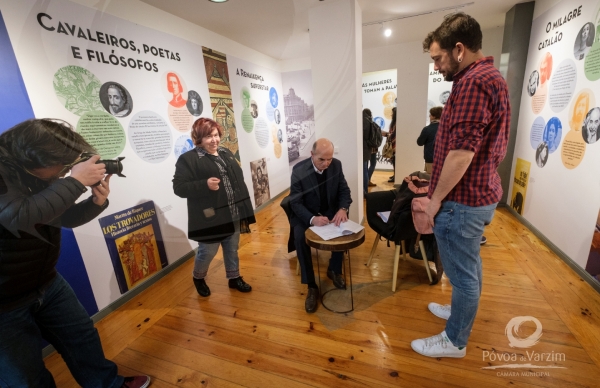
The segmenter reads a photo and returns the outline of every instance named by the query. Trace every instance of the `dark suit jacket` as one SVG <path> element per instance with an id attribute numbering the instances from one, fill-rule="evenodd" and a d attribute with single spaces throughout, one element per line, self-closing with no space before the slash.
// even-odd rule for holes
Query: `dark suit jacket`
<path id="1" fill-rule="evenodd" d="M 311 157 L 294 166 L 291 177 L 290 200 L 292 211 L 290 222 L 291 227 L 301 224 L 308 228 L 312 217 L 318 215 L 320 207 L 320 194 Z M 328 209 L 322 215 L 331 219 L 340 208 L 349 208 L 352 201 L 349 188 L 343 174 L 341 162 L 334 158 L 327 170 L 327 197 Z"/>

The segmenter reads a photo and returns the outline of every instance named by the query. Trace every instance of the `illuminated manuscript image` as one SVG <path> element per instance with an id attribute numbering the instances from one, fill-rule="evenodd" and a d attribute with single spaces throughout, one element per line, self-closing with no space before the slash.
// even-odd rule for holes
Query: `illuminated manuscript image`
<path id="1" fill-rule="evenodd" d="M 213 119 L 219 123 L 224 129 L 224 133 L 221 139 L 221 146 L 227 148 L 232 152 L 239 163 L 240 163 L 239 147 L 234 115 L 233 104 L 229 79 L 226 55 L 220 52 L 204 47 L 202 47 L 209 91 Z"/>
<path id="2" fill-rule="evenodd" d="M 115 241 L 124 273 L 128 289 L 145 279 L 162 267 L 158 255 L 158 248 L 156 243 L 156 239 L 152 225 L 148 225 Z"/>

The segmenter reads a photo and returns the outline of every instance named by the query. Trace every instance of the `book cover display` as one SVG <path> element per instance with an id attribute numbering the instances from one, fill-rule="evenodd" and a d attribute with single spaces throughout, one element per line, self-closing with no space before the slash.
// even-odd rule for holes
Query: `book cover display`
<path id="1" fill-rule="evenodd" d="M 125 293 L 168 265 L 167 257 L 165 251 L 154 203 L 149 201 L 99 219 L 100 224 L 110 255 L 121 294 Z"/>

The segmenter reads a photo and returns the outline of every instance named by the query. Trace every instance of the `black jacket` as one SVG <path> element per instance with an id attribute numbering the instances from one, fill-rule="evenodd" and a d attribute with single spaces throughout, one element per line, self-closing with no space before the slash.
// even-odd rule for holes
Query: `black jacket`
<path id="1" fill-rule="evenodd" d="M 434 152 L 435 140 L 439 124 L 439 122 L 431 122 L 428 126 L 424 127 L 417 141 L 418 146 L 424 146 L 424 158 L 426 163 L 433 163 L 434 156 Z"/>
<path id="2" fill-rule="evenodd" d="M 93 203 L 91 197 L 77 204 L 74 203 L 87 189 L 77 180 L 69 177 L 57 180 L 49 184 L 26 173 L 16 167 L 12 171 L 19 171 L 20 181 L 14 173 L 10 174 L 6 165 L 0 164 L 0 311 L 6 311 L 26 304 L 36 298 L 38 292 L 44 290 L 56 276 L 55 266 L 59 257 L 61 238 L 61 227 L 73 228 L 86 223 L 98 216 L 108 206 L 108 202 L 103 206 L 98 206 Z"/>
<path id="3" fill-rule="evenodd" d="M 321 205 L 319 189 L 311 157 L 294 166 L 291 177 L 290 198 L 290 203 L 293 213 L 290 220 L 290 224 L 292 228 L 298 224 L 303 224 L 307 229 L 310 224 L 310 219 L 318 214 Z M 342 171 L 342 165 L 340 161 L 334 158 L 327 170 L 327 196 L 328 210 L 322 215 L 331 219 L 340 208 L 344 208 L 348 209 L 352 202 L 350 190 L 348 186 Z"/>
<path id="4" fill-rule="evenodd" d="M 188 215 L 188 238 L 199 242 L 212 243 L 221 241 L 234 233 L 234 222 L 228 204 L 227 195 L 222 180 L 219 186 L 219 190 L 215 191 L 208 189 L 207 180 L 212 177 L 222 179 L 217 164 L 207 156 L 199 157 L 197 150 L 193 149 L 180 156 L 176 164 L 176 169 L 173 181 L 173 191 L 178 196 L 187 199 Z M 232 153 L 224 147 L 218 147 L 218 153 L 229 167 L 229 177 L 232 185 L 235 189 L 235 202 L 240 212 L 240 220 L 246 220 L 249 225 L 256 222 L 248 190 L 243 177 L 243 173 Z"/>

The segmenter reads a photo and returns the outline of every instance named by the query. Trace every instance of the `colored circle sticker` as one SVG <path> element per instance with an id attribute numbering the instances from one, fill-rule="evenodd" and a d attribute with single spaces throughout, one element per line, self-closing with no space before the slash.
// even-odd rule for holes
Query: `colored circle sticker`
<path id="1" fill-rule="evenodd" d="M 587 79 L 591 81 L 597 81 L 600 77 L 600 41 L 596 40 L 593 44 L 591 49 L 585 57 L 584 68 L 584 72 Z"/>
<path id="2" fill-rule="evenodd" d="M 187 135 L 182 135 L 175 141 L 174 150 L 174 154 L 177 158 L 184 153 L 195 148 L 191 138 Z"/>
<path id="3" fill-rule="evenodd" d="M 557 68 L 553 76 L 550 87 L 549 96 L 549 105 L 553 112 L 557 113 L 563 110 L 569 103 L 574 93 L 577 80 L 577 73 L 575 61 L 571 59 L 565 59 Z"/>
<path id="4" fill-rule="evenodd" d="M 543 140 L 543 134 L 545 126 L 545 121 L 543 117 L 539 116 L 534 121 L 531 128 L 530 135 L 530 143 L 533 149 L 536 149 Z"/>
<path id="5" fill-rule="evenodd" d="M 571 130 L 576 131 L 581 131 L 587 112 L 594 106 L 596 106 L 595 97 L 594 93 L 589 89 L 582 89 L 576 96 L 572 101 L 569 110 L 569 126 Z"/>
<path id="6" fill-rule="evenodd" d="M 104 110 L 99 97 L 101 83 L 97 77 L 86 69 L 78 66 L 66 66 L 59 69 L 54 75 L 53 84 L 56 96 L 64 107 L 72 113 L 80 116 L 92 111 L 102 111 Z"/>
<path id="7" fill-rule="evenodd" d="M 268 120 L 272 122 L 275 120 L 275 113 L 274 115 L 275 110 L 272 106 L 271 102 L 267 102 L 266 104 L 266 108 L 265 110 Z"/>
<path id="8" fill-rule="evenodd" d="M 552 117 L 547 123 L 544 129 L 543 137 L 543 141 L 548 145 L 549 152 L 552 153 L 557 149 L 561 141 L 562 137 L 562 123 L 558 117 Z"/>
<path id="9" fill-rule="evenodd" d="M 278 94 L 275 88 L 273 87 L 271 87 L 269 91 L 269 101 L 272 108 L 276 108 L 278 105 Z"/>
<path id="10" fill-rule="evenodd" d="M 103 159 L 110 159 L 115 158 L 121 154 L 125 146 L 126 140 L 124 130 L 119 121 L 109 113 L 98 111 L 93 111 L 84 114 L 79 120 L 76 127 L 76 131 L 91 145 L 96 149 Z"/>
<path id="11" fill-rule="evenodd" d="M 241 116 L 242 125 L 243 129 L 248 133 L 252 132 L 254 128 L 254 120 L 250 112 L 250 110 L 245 108 L 242 112 L 242 118 Z"/>
<path id="12" fill-rule="evenodd" d="M 171 151 L 172 138 L 171 131 L 166 121 L 156 113 L 151 111 L 142 111 L 133 116 L 129 124 L 128 133 L 128 141 L 138 157 L 147 162 L 152 163 L 159 163 L 167 159 Z"/>
<path id="13" fill-rule="evenodd" d="M 269 140 L 269 131 L 267 126 L 267 122 L 262 118 L 257 119 L 255 125 L 255 136 L 257 144 L 262 148 L 266 148 L 268 144 Z"/>
<path id="14" fill-rule="evenodd" d="M 583 139 L 579 131 L 572 131 L 574 130 L 568 132 L 562 144 L 561 151 L 561 157 L 563 165 L 568 169 L 573 169 L 577 167 L 581 162 L 585 153 L 586 148 L 586 144 Z"/>
<path id="15" fill-rule="evenodd" d="M 177 131 L 182 132 L 190 132 L 193 122 L 199 118 L 191 115 L 189 111 L 185 105 L 181 108 L 177 108 L 169 104 L 168 109 L 168 114 L 169 120 L 171 124 Z"/>
<path id="16" fill-rule="evenodd" d="M 536 92 L 534 96 L 532 97 L 531 102 L 531 107 L 534 114 L 539 114 L 545 106 L 546 99 L 548 94 L 547 91 L 547 84 L 549 83 L 544 83 L 538 87 Z"/>

